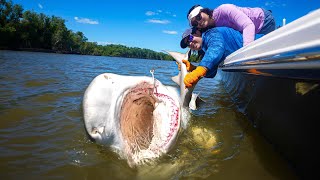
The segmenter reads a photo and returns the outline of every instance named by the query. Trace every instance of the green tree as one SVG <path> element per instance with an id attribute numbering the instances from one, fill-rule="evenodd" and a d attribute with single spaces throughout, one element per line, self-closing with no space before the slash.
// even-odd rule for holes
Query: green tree
<path id="1" fill-rule="evenodd" d="M 56 51 L 62 52 L 67 50 L 68 45 L 69 33 L 70 33 L 66 27 L 65 24 L 65 20 L 62 19 L 58 17 L 53 16 L 51 20 L 51 26 L 50 26 L 53 33 L 52 36 L 52 49 Z"/>
<path id="2" fill-rule="evenodd" d="M 12 47 L 16 46 L 19 41 L 19 37 L 20 37 L 17 31 L 18 28 L 19 30 L 19 23 L 20 19 L 22 16 L 23 9 L 21 5 L 13 5 L 12 1 L 1 0 L 0 3 L 0 38 L 1 36 L 0 42 L 0 46 L 7 46 Z"/>

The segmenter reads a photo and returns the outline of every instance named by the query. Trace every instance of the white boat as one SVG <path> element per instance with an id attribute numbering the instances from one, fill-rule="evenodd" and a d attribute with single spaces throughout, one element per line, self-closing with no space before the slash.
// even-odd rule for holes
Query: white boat
<path id="1" fill-rule="evenodd" d="M 229 55 L 222 64 L 219 71 L 225 84 L 225 88 L 229 92 L 241 111 L 246 114 L 252 123 L 268 141 L 274 145 L 275 149 L 279 152 L 288 160 L 299 176 L 303 179 L 308 179 L 314 176 L 319 176 L 315 168 L 316 166 L 318 153 L 317 148 L 318 132 L 317 121 L 319 120 L 320 102 L 320 9 L 318 9 L 264 36 L 250 44 Z"/>

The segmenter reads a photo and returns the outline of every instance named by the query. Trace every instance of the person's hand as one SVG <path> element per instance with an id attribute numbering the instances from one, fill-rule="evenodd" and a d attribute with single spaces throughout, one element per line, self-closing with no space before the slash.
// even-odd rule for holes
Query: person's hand
<path id="1" fill-rule="evenodd" d="M 181 71 L 180 62 L 179 64 L 176 60 L 177 67 L 178 65 L 178 70 Z"/>
<path id="2" fill-rule="evenodd" d="M 197 69 L 195 68 L 197 67 L 192 64 L 187 60 L 182 60 L 182 61 L 186 66 L 187 71 L 190 72 L 194 70 L 195 69 Z M 178 65 L 178 69 L 180 72 L 181 68 L 180 65 L 177 61 L 176 64 Z"/>
<path id="3" fill-rule="evenodd" d="M 186 75 L 184 79 L 184 83 L 187 89 L 188 88 L 189 88 L 195 85 L 202 77 L 206 75 L 207 70 L 206 68 L 202 66 L 198 66 L 196 69 Z"/>
<path id="4" fill-rule="evenodd" d="M 197 67 L 192 64 L 187 60 L 182 60 L 182 62 L 186 65 L 188 73 L 189 72 L 190 72 L 196 69 L 196 68 Z"/>

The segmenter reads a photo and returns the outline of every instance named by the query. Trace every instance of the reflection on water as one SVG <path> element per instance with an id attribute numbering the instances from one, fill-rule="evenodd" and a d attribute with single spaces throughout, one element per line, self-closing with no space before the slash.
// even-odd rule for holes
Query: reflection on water
<path id="1" fill-rule="evenodd" d="M 115 58 L 96 56 L 88 56 L 6 51 L 0 51 L 0 120 L 0 177 L 12 179 L 28 178 L 35 179 L 59 178 L 70 179 L 202 179 L 297 179 L 283 159 L 263 140 L 251 126 L 243 114 L 239 113 L 230 98 L 224 89 L 219 76 L 214 79 L 204 79 L 199 82 L 195 90 L 206 102 L 202 107 L 192 113 L 191 120 L 187 129 L 180 133 L 176 146 L 169 153 L 162 157 L 153 164 L 149 164 L 133 169 L 128 166 L 126 160 L 121 159 L 106 147 L 100 146 L 89 140 L 85 132 L 82 114 L 82 98 L 85 90 L 93 78 L 102 73 L 108 72 L 126 75 L 142 75 L 151 76 L 150 69 L 155 69 L 155 77 L 165 84 L 175 86 L 170 77 L 177 74 L 177 68 L 175 62 L 137 59 Z"/>

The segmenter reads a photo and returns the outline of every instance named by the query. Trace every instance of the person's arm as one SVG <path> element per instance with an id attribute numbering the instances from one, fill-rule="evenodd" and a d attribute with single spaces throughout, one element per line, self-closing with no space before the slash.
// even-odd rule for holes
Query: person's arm
<path id="1" fill-rule="evenodd" d="M 212 29 L 207 31 L 203 37 L 202 47 L 205 49 L 205 54 L 199 65 L 191 72 L 186 75 L 184 79 L 184 83 L 187 88 L 189 88 L 195 85 L 202 77 L 213 78 L 216 74 L 219 63 L 221 62 L 225 51 L 224 41 L 223 37 L 220 32 L 216 29 Z"/>
<path id="2" fill-rule="evenodd" d="M 220 63 L 223 59 L 222 59 L 225 52 L 225 42 L 223 37 L 221 33 L 216 29 L 212 29 L 207 32 L 203 38 L 203 42 L 202 46 L 207 50 L 205 50 L 205 54 L 204 56 L 199 64 L 199 66 L 201 66 L 206 67 L 208 71 L 205 77 L 208 77 L 213 78 Z"/>
<path id="3" fill-rule="evenodd" d="M 231 24 L 233 24 L 235 29 L 243 33 L 243 45 L 244 46 L 254 41 L 255 39 L 255 26 L 251 19 L 244 13 L 240 10 L 234 5 L 230 4 L 225 4 L 227 5 L 223 5 L 222 9 L 226 14 L 231 22 Z"/>

